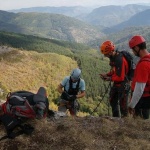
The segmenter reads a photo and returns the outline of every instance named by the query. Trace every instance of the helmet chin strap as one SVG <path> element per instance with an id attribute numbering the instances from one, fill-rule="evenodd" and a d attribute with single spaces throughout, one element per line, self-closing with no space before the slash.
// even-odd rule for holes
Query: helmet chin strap
<path id="1" fill-rule="evenodd" d="M 140 53 L 139 55 L 140 52 L 140 48 L 139 51 L 136 51 L 134 48 L 133 51 L 134 51 L 136 56 L 139 57 L 140 57 Z"/>

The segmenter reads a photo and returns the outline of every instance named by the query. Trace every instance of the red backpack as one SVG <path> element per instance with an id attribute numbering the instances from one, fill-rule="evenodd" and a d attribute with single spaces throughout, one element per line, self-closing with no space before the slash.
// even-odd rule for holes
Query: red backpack
<path id="1" fill-rule="evenodd" d="M 37 94 L 27 91 L 18 91 L 11 93 L 9 93 L 7 97 L 6 102 L 1 105 L 1 110 L 3 113 L 3 115 L 0 115 L 0 119 L 4 125 L 6 129 L 7 133 L 7 136 L 4 137 L 13 138 L 19 134 L 13 132 L 16 127 L 20 127 L 21 129 L 21 135 L 22 133 L 31 134 L 33 131 L 33 127 L 30 126 L 32 125 L 26 124 L 23 127 L 22 125 L 26 120 L 31 119 L 37 118 L 38 119 L 45 118 L 47 114 L 49 104 L 48 99 L 46 95 L 46 91 L 44 87 L 40 87 L 37 93 Z"/>

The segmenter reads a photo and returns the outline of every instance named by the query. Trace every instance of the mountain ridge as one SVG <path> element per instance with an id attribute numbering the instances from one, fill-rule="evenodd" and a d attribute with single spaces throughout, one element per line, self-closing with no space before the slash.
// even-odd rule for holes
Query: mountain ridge
<path id="1" fill-rule="evenodd" d="M 74 18 L 58 14 L 51 14 L 45 13 L 47 14 L 41 13 L 20 13 L 14 14 L 13 12 L 13 17 L 11 19 L 12 14 L 4 11 L 0 11 L 0 16 L 3 16 L 9 17 L 10 19 L 5 19 L 5 20 L 1 17 L 0 17 L 0 21 L 1 21 L 5 22 L 4 26 L 2 23 L 0 26 L 0 30 L 7 31 L 11 32 L 11 31 L 19 33 L 34 35 L 48 38 L 61 39 L 65 40 L 66 41 L 73 41 L 81 43 L 88 43 L 88 42 L 99 38 L 99 36 L 104 36 L 104 34 L 99 31 L 99 30 L 92 26 L 87 24 L 84 22 Z M 10 24 L 14 25 L 15 26 L 11 28 Z M 8 27 L 8 24 L 10 28 L 6 28 Z"/>
<path id="2" fill-rule="evenodd" d="M 128 20 L 127 21 L 117 25 L 111 28 L 111 30 L 116 30 L 114 31 L 119 30 L 126 28 L 131 27 L 145 26 L 149 26 L 150 24 L 149 18 L 150 14 L 150 9 L 148 9 L 144 11 L 138 13 L 133 16 Z"/>

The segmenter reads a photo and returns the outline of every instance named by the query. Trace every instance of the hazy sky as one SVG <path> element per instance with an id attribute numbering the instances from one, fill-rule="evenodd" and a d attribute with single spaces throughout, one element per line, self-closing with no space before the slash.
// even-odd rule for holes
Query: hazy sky
<path id="1" fill-rule="evenodd" d="M 88 6 L 97 7 L 107 5 L 124 5 L 128 4 L 143 3 L 150 3 L 150 0 L 0 0 L 0 10 L 8 10 L 13 9 L 26 8 L 30 7 L 45 6 L 57 6 L 55 7 L 62 6 L 83 6 L 87 7 Z"/>

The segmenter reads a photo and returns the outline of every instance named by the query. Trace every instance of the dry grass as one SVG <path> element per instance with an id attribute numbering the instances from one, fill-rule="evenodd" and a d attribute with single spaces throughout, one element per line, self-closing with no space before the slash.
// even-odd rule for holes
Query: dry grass
<path id="1" fill-rule="evenodd" d="M 1 69 L 0 78 L 0 98 L 2 99 L 6 99 L 6 94 L 7 96 L 8 92 L 12 92 L 20 90 L 24 90 L 29 91 L 36 93 L 38 90 L 40 86 L 44 86 L 46 88 L 48 97 L 50 101 L 54 99 L 58 98 L 59 94 L 56 90 L 56 89 L 58 85 L 64 77 L 65 76 L 70 74 L 70 72 L 73 68 L 77 67 L 77 62 L 68 57 L 61 55 L 53 53 L 39 53 L 32 51 L 23 51 L 7 47 L 1 47 L 0 45 L 0 71 Z M 53 104 L 55 111 L 56 107 L 56 106 Z"/>
<path id="2" fill-rule="evenodd" d="M 0 77 L 1 85 L 7 89 L 7 91 L 22 90 L 30 90 L 34 92 L 38 92 L 37 91 L 40 86 L 44 86 L 48 88 L 48 90 L 50 86 L 54 88 L 57 87 L 58 83 L 62 80 L 65 75 L 70 74 L 70 72 L 73 68 L 77 66 L 77 63 L 73 60 L 71 58 L 60 55 L 53 53 L 39 53 L 31 51 L 22 51 L 14 49 L 9 48 L 9 51 L 5 48 L 2 49 L 0 46 L 0 63 L 1 63 L 0 68 L 1 72 Z M 4 49 L 6 49 L 6 52 L 4 52 Z"/>
<path id="3" fill-rule="evenodd" d="M 35 129 L 34 133 L 30 136 L 22 135 L 12 140 L 7 139 L 0 142 L 1 149 L 9 150 L 42 150 L 99 150 L 149 150 L 150 146 L 150 129 L 149 120 L 145 120 L 128 118 L 123 119 L 107 117 L 79 117 L 75 118 L 69 117 L 61 118 L 57 120 L 50 119 L 40 120 L 35 120 L 31 122 Z M 2 125 L 1 128 L 1 134 L 5 134 L 2 131 Z"/>

